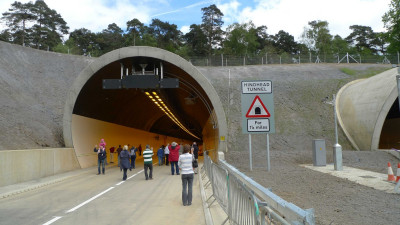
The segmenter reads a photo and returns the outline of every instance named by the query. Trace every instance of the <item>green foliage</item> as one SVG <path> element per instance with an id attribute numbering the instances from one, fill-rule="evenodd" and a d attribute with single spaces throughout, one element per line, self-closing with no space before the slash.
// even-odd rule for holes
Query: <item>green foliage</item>
<path id="1" fill-rule="evenodd" d="M 240 24 L 236 23 L 229 25 L 225 31 L 222 30 L 223 20 L 223 12 L 214 4 L 201 9 L 202 13 L 202 24 L 192 24 L 188 33 L 183 35 L 174 24 L 155 19 L 147 26 L 135 18 L 127 22 L 125 32 L 115 23 L 109 24 L 107 28 L 99 32 L 95 33 L 85 28 L 77 29 L 72 32 L 66 42 L 62 42 L 64 36 L 70 31 L 66 23 L 56 11 L 49 8 L 43 0 L 37 0 L 33 3 L 29 2 L 24 4 L 17 1 L 13 3 L 8 11 L 2 14 L 1 20 L 7 25 L 6 29 L 0 32 L 0 40 L 18 44 L 24 44 L 31 47 L 59 52 L 84 55 L 99 56 L 115 49 L 127 46 L 151 46 L 165 49 L 178 54 L 186 58 L 195 56 L 212 58 L 220 54 L 227 54 L 241 57 L 245 55 L 249 57 L 271 55 L 278 55 L 286 62 L 296 61 L 298 57 L 292 55 L 318 55 L 323 62 L 330 61 L 347 52 L 354 55 L 386 55 L 387 42 L 390 42 L 389 52 L 396 53 L 400 48 L 400 37 L 399 4 L 398 0 L 392 0 L 389 11 L 383 16 L 383 20 L 389 33 L 375 33 L 369 26 L 355 25 L 350 26 L 353 32 L 345 39 L 337 35 L 333 38 L 330 33 L 327 21 L 314 20 L 309 22 L 305 28 L 301 38 L 301 43 L 297 43 L 292 35 L 282 30 L 274 35 L 267 34 L 267 26 L 255 27 L 252 22 Z"/>
<path id="2" fill-rule="evenodd" d="M 127 30 L 125 31 L 129 32 L 126 34 L 126 39 L 127 39 L 126 43 L 128 43 L 128 45 L 136 46 L 136 39 L 140 40 L 143 36 L 144 34 L 145 28 L 144 24 L 139 21 L 139 20 L 135 18 L 127 22 Z M 141 41 L 137 42 L 140 43 L 140 42 Z"/>
<path id="3" fill-rule="evenodd" d="M 395 53 L 399 51 L 400 47 L 400 1 L 398 0 L 392 0 L 389 6 L 389 11 L 384 14 L 382 18 L 382 20 L 384 23 L 385 28 L 388 30 L 387 34 L 387 39 L 390 44 L 388 48 L 388 52 Z"/>
<path id="4" fill-rule="evenodd" d="M 105 29 L 101 32 L 96 34 L 96 40 L 100 54 L 103 54 L 108 52 L 119 48 L 124 47 L 123 30 L 114 23 L 110 24 L 109 24 L 107 29 Z"/>
<path id="5" fill-rule="evenodd" d="M 348 42 L 338 35 L 335 35 L 332 41 L 332 46 L 331 48 L 333 53 L 345 52 L 349 52 L 350 50 L 350 48 Z"/>
<path id="6" fill-rule="evenodd" d="M 164 22 L 158 19 L 153 19 L 152 22 L 149 27 L 148 32 L 150 34 L 154 37 L 157 43 L 157 47 L 165 49 L 173 52 L 177 49 L 178 49 L 181 44 L 181 36 L 182 36 L 181 32 L 177 29 L 177 25 L 168 23 L 169 22 Z"/>
<path id="7" fill-rule="evenodd" d="M 282 30 L 280 30 L 276 35 L 272 36 L 273 44 L 279 51 L 276 53 L 282 53 L 284 52 L 292 54 L 296 54 L 298 50 L 298 45 L 295 41 L 293 36 L 286 32 Z"/>
<path id="8" fill-rule="evenodd" d="M 349 68 L 340 68 L 340 71 L 348 75 L 352 75 L 351 76 L 356 74 L 356 71 Z"/>
<path id="9" fill-rule="evenodd" d="M 189 55 L 196 56 L 206 56 L 207 54 L 207 38 L 200 25 L 192 24 L 190 27 L 190 31 L 186 34 L 185 34 L 183 38 L 186 43 L 187 48 L 187 52 Z"/>
<path id="10" fill-rule="evenodd" d="M 221 43 L 223 39 L 223 37 L 222 37 L 224 33 L 222 30 L 223 20 L 222 21 L 223 13 L 215 6 L 217 5 L 213 4 L 208 7 L 202 8 L 201 10 L 203 13 L 201 26 L 204 33 L 207 38 L 207 42 L 208 46 L 207 50 L 207 54 L 211 55 L 213 49 L 215 45 L 217 49 L 218 48 L 221 47 Z"/>
<path id="11" fill-rule="evenodd" d="M 368 78 L 375 75 L 379 74 L 391 68 L 372 67 L 372 68 L 365 70 L 357 70 L 344 67 L 339 69 L 341 70 L 340 71 L 351 76 L 353 76 L 358 79 L 364 78 Z"/>
<path id="12" fill-rule="evenodd" d="M 33 7 L 33 3 L 31 2 L 24 4 L 20 2 L 15 1 L 11 6 L 11 8 L 6 12 L 2 14 L 4 16 L 0 19 L 5 22 L 11 35 L 11 42 L 17 44 L 25 45 L 25 39 L 31 31 L 27 26 L 28 23 L 36 20 L 35 16 L 32 12 Z"/>
<path id="13" fill-rule="evenodd" d="M 257 31 L 253 23 L 250 22 L 242 24 L 235 23 L 231 25 L 227 28 L 227 35 L 224 41 L 224 48 L 225 54 L 244 55 L 254 55 L 256 51 L 259 44 L 257 41 Z"/>
<path id="14" fill-rule="evenodd" d="M 94 57 L 93 52 L 96 52 L 97 45 L 95 42 L 95 37 L 96 35 L 89 30 L 84 28 L 80 28 L 82 29 L 77 29 L 70 33 L 70 39 L 71 37 L 74 41 L 73 43 L 75 48 L 79 49 L 79 54 L 82 55 L 86 55 L 90 53 Z"/>
<path id="15" fill-rule="evenodd" d="M 330 48 L 331 44 L 332 36 L 330 33 L 328 26 L 330 24 L 326 21 L 322 21 L 318 20 L 316 21 L 312 21 L 308 23 L 309 27 L 306 27 L 302 35 L 302 39 L 303 43 L 307 45 L 309 49 L 313 50 L 317 52 L 322 52 L 326 53 L 330 52 Z"/>
<path id="16" fill-rule="evenodd" d="M 25 4 L 18 2 L 14 2 L 8 12 L 3 13 L 2 21 L 5 21 L 9 31 L 9 35 L 8 39 L 13 43 L 25 45 L 37 48 L 47 49 L 51 49 L 62 42 L 62 36 L 68 33 L 69 28 L 66 23 L 56 11 L 49 8 L 43 0 L 36 0 L 35 3 L 29 2 Z"/>
<path id="17" fill-rule="evenodd" d="M 359 52 L 368 52 L 372 53 L 377 51 L 373 48 L 377 36 L 373 31 L 371 27 L 367 26 L 357 25 L 353 25 L 349 27 L 352 31 L 349 36 L 346 37 L 346 41 L 355 46 L 356 50 Z"/>

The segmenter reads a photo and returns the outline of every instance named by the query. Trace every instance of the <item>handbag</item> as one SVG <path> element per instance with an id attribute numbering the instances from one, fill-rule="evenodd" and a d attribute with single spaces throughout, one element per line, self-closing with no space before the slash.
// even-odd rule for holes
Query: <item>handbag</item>
<path id="1" fill-rule="evenodd" d="M 198 163 L 196 159 L 193 159 L 192 164 L 193 168 L 197 168 L 198 167 Z"/>

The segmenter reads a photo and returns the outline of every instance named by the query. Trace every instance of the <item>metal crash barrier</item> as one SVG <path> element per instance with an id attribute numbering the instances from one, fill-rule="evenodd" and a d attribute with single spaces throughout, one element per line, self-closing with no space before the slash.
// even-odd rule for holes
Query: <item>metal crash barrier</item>
<path id="1" fill-rule="evenodd" d="M 296 225 L 302 224 L 307 225 L 315 225 L 314 209 L 304 210 L 291 203 L 287 202 L 242 173 L 225 161 L 221 160 L 219 165 L 215 164 L 205 153 L 203 166 L 201 171 L 203 174 L 202 179 L 209 178 L 206 187 L 211 184 L 213 193 L 207 200 L 207 204 L 211 197 L 215 199 L 207 205 L 210 207 L 216 200 L 227 215 L 227 219 L 222 223 L 224 224 L 229 220 L 231 224 L 244 225 L 251 225 L 280 224 L 287 225 L 291 224 Z"/>

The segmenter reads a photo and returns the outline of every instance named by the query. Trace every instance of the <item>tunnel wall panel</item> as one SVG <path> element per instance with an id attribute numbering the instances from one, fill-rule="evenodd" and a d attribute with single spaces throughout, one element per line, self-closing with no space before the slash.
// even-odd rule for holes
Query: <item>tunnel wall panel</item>
<path id="1" fill-rule="evenodd" d="M 80 168 L 80 167 L 76 158 L 74 149 L 70 148 L 59 148 L 55 149 L 43 149 L 21 150 L 6 150 L 0 151 L 0 186 L 5 186 L 28 181 L 54 175 L 60 173 L 71 171 Z"/>

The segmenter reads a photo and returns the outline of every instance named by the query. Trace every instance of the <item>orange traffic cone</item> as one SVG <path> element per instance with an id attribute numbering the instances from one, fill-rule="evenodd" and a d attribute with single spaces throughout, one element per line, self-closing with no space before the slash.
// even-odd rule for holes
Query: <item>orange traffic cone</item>
<path id="1" fill-rule="evenodd" d="M 400 178 L 400 163 L 398 163 L 398 166 L 396 174 L 397 175 L 396 182 L 396 183 L 399 182 Z"/>
<path id="2" fill-rule="evenodd" d="M 390 162 L 388 162 L 388 181 L 395 181 L 396 179 L 393 173 L 393 172 Z"/>

